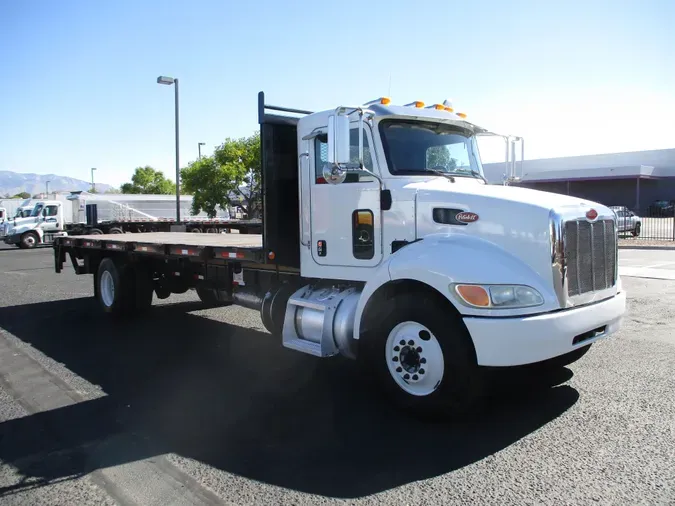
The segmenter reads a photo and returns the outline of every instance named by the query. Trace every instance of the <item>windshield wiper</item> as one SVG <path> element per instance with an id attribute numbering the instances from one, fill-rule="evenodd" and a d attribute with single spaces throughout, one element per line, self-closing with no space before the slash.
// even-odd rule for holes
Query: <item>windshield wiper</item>
<path id="1" fill-rule="evenodd" d="M 484 181 L 485 184 L 489 184 L 486 178 L 481 174 L 477 171 L 473 170 L 471 170 L 471 174 L 475 176 Z"/>
<path id="2" fill-rule="evenodd" d="M 438 175 L 442 176 L 448 179 L 452 182 L 454 183 L 455 181 L 454 177 L 451 175 L 445 172 L 439 170 L 433 169 L 425 169 L 425 171 L 434 173 Z"/>

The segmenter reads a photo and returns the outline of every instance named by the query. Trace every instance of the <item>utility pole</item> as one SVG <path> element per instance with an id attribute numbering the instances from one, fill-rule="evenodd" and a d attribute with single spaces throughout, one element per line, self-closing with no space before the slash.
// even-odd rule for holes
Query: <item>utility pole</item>
<path id="1" fill-rule="evenodd" d="M 92 193 L 95 193 L 96 189 L 95 191 L 94 175 L 94 170 L 95 172 L 96 168 L 91 168 L 91 177 Z"/>
<path id="2" fill-rule="evenodd" d="M 179 99 L 178 80 L 179 79 L 165 76 L 160 76 L 156 79 L 158 84 L 169 85 L 174 85 L 175 97 L 175 153 L 176 175 L 176 223 L 180 225 L 180 179 L 179 156 Z"/>
<path id="3" fill-rule="evenodd" d="M 206 144 L 203 142 L 198 142 L 198 159 L 201 159 L 201 146 L 203 146 Z"/>

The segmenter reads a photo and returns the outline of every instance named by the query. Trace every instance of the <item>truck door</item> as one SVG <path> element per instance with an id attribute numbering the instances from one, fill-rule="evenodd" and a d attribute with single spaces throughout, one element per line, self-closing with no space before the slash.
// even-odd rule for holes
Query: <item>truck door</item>
<path id="1" fill-rule="evenodd" d="M 333 266 L 368 267 L 377 265 L 382 258 L 380 211 L 380 193 L 379 182 L 371 176 L 355 172 L 348 172 L 345 181 L 339 184 L 328 184 L 323 176 L 323 168 L 327 161 L 327 128 L 323 133 L 314 137 L 310 151 L 310 201 L 311 242 L 312 258 L 317 264 Z M 373 144 L 369 128 L 364 128 L 364 166 L 377 175 L 378 171 L 373 162 L 374 158 L 370 148 Z M 353 160 L 358 162 L 358 132 L 357 123 L 353 123 L 350 134 L 350 152 Z"/>
<path id="2" fill-rule="evenodd" d="M 60 230 L 59 222 L 60 214 L 60 205 L 46 205 L 42 211 L 41 216 L 41 221 L 40 228 L 45 232 L 55 232 Z"/>

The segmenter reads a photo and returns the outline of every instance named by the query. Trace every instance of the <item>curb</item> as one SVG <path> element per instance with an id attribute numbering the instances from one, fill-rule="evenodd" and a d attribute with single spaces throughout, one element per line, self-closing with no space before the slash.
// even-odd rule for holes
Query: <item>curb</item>
<path id="1" fill-rule="evenodd" d="M 617 249 L 638 250 L 654 250 L 673 251 L 675 250 L 675 246 L 649 246 L 643 245 L 645 246 L 637 245 L 619 245 Z"/>

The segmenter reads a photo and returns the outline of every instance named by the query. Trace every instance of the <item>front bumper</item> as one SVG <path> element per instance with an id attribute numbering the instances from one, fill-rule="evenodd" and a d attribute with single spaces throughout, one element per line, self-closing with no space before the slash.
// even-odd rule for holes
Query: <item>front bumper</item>
<path id="1" fill-rule="evenodd" d="M 586 306 L 533 316 L 510 318 L 485 318 L 465 317 L 464 321 L 471 335 L 477 355 L 478 364 L 484 366 L 514 366 L 539 362 L 562 355 L 611 335 L 620 328 L 626 305 L 626 292 L 621 292 L 612 298 Z M 604 331 L 595 336 L 573 344 L 574 338 L 603 327 Z"/>
<path id="2" fill-rule="evenodd" d="M 7 244 L 19 244 L 21 236 L 20 234 L 11 234 L 13 235 L 8 235 L 4 236 L 3 241 Z"/>

